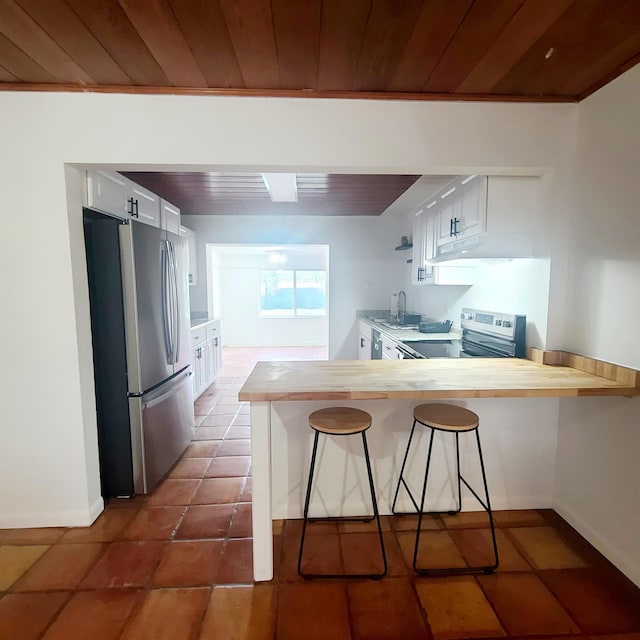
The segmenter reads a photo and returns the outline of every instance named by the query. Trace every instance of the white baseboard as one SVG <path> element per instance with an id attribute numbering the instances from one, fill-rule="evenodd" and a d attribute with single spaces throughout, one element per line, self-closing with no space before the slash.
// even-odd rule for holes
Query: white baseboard
<path id="1" fill-rule="evenodd" d="M 27 513 L 4 514 L 0 514 L 0 529 L 5 528 L 29 528 L 52 527 L 79 527 L 91 525 L 104 509 L 104 502 L 101 496 L 86 510 Z"/>
<path id="2" fill-rule="evenodd" d="M 89 512 L 90 521 L 89 524 L 93 523 L 103 511 L 105 507 L 103 497 L 99 496 L 90 507 Z"/>
<path id="3" fill-rule="evenodd" d="M 630 564 L 626 556 L 618 549 L 604 538 L 584 520 L 564 503 L 556 498 L 553 504 L 554 510 L 572 526 L 583 537 L 601 553 L 628 578 L 635 584 L 640 587 L 640 567 Z"/>

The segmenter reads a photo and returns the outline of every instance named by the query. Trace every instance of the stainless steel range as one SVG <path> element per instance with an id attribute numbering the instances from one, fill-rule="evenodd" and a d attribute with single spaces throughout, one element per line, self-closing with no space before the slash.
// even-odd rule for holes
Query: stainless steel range
<path id="1" fill-rule="evenodd" d="M 494 312 L 468 308 L 463 308 L 461 314 L 461 321 L 462 335 L 460 340 L 404 342 L 404 346 L 415 353 L 414 357 L 437 358 L 485 357 L 513 357 L 522 358 L 526 357 L 526 316 L 499 312 Z"/>

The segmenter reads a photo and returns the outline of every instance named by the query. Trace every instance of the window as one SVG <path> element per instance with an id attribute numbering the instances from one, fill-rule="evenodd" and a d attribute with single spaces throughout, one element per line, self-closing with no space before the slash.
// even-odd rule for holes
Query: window
<path id="1" fill-rule="evenodd" d="M 326 272 L 322 270 L 262 270 L 261 275 L 260 312 L 261 317 L 295 317 L 326 316 Z"/>

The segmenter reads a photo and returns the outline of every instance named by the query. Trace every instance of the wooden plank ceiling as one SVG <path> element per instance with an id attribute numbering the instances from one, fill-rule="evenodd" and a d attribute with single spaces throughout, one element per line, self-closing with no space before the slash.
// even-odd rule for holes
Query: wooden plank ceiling
<path id="1" fill-rule="evenodd" d="M 342 216 L 352 215 L 378 216 L 412 185 L 421 176 L 393 175 L 301 174 L 297 174 L 298 202 L 272 202 L 260 173 L 228 173 L 218 172 L 200 173 L 178 172 L 123 172 L 124 175 L 179 207 L 184 215 L 271 215 Z"/>
<path id="2" fill-rule="evenodd" d="M 363 97 L 427 99 L 559 100 L 573 101 L 582 99 L 637 62 L 640 55 L 640 0 L 0 0 L 0 89 L 85 90 L 133 92 L 208 93 L 326 97 Z"/>

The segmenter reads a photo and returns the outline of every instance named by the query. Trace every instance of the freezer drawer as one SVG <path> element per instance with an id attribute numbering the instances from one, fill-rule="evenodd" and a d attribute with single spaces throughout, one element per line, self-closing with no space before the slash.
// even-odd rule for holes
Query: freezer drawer
<path id="1" fill-rule="evenodd" d="M 140 417 L 140 432 L 142 463 L 142 487 L 136 487 L 136 492 L 150 493 L 176 462 L 192 439 L 194 434 L 193 398 L 191 380 L 191 366 L 160 387 L 140 397 L 130 399 L 135 406 L 135 414 Z"/>

